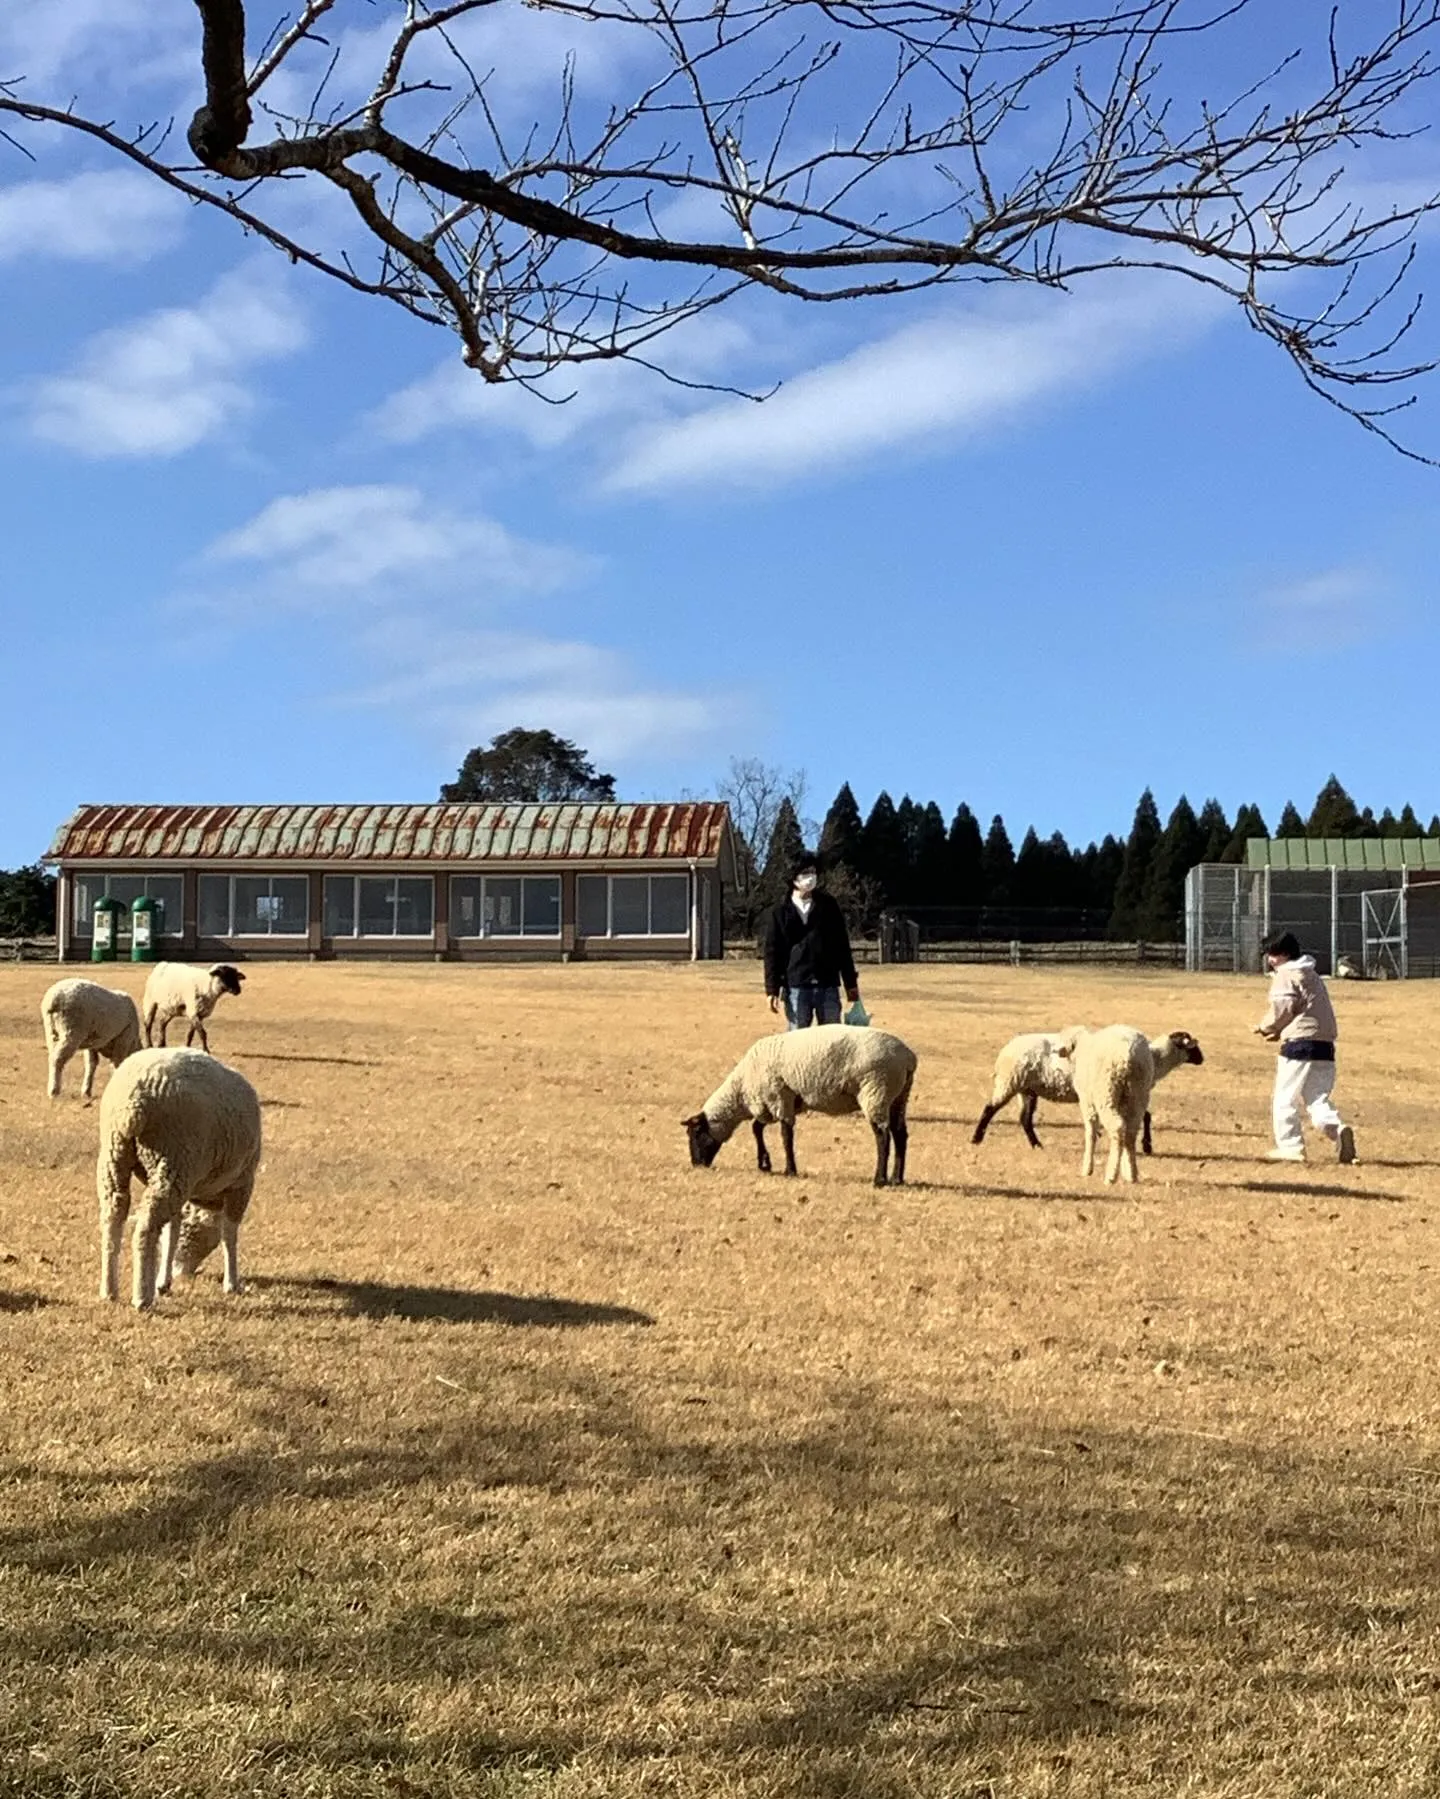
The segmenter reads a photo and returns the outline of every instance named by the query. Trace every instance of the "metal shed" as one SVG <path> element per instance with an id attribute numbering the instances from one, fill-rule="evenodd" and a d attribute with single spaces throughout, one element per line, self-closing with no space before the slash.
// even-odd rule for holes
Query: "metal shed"
<path id="1" fill-rule="evenodd" d="M 84 805 L 61 826 L 44 860 L 58 868 L 57 931 L 60 960 L 89 957 L 96 900 L 151 898 L 159 909 L 162 954 L 179 958 L 378 956 L 458 959 L 653 956 L 700 959 L 722 955 L 723 889 L 735 879 L 735 850 L 727 806 L 718 801 L 666 804 Z"/>
<path id="2" fill-rule="evenodd" d="M 1292 930 L 1325 973 L 1333 973 L 1342 958 L 1372 979 L 1440 975 L 1440 839 L 1399 838 L 1249 839 L 1245 864 L 1199 864 L 1188 872 L 1185 891 L 1187 968 L 1191 971 L 1259 972 L 1261 944 L 1274 933 Z"/>

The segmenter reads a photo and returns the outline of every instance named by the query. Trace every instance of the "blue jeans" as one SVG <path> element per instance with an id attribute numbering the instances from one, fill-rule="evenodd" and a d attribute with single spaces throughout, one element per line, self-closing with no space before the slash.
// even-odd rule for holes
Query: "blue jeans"
<path id="1" fill-rule="evenodd" d="M 838 986 L 806 985 L 788 988 L 785 998 L 788 1027 L 792 1030 L 806 1027 L 813 1023 L 826 1024 L 837 1024 L 841 1022 L 840 992 Z"/>

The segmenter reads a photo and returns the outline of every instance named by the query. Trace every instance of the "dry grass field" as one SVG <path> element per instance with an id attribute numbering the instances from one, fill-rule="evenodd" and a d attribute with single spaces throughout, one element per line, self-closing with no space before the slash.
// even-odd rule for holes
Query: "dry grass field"
<path id="1" fill-rule="evenodd" d="M 907 1188 L 873 1190 L 870 1133 L 855 1120 L 800 1119 L 798 1181 L 756 1175 L 748 1132 L 695 1171 L 680 1126 L 768 1021 L 753 966 L 475 968 L 260 965 L 211 1021 L 212 1046 L 259 1087 L 269 1138 L 241 1249 L 249 1291 L 225 1301 L 213 1267 L 146 1318 L 96 1301 L 95 1112 L 75 1096 L 47 1101 L 37 1003 L 53 968 L 0 968 L 0 1793 L 36 1799 L 124 1795 L 827 1799 L 1434 1794 L 1440 1789 L 1440 1133 L 1431 1074 L 1435 985 L 1341 987 L 1341 1105 L 1358 1129 L 1361 1166 L 1264 1164 L 1271 1053 L 1245 1031 L 1264 1003 L 1261 980 L 925 967 L 870 971 L 868 1004 L 920 1052 Z M 1041 1105 L 1042 1152 L 1028 1149 L 1010 1111 L 972 1148 L 993 1050 L 1009 1033 L 1082 1020 L 1193 1030 L 1208 1056 L 1156 1090 L 1156 1152 L 1133 1190 L 1080 1180 L 1077 1113 Z"/>

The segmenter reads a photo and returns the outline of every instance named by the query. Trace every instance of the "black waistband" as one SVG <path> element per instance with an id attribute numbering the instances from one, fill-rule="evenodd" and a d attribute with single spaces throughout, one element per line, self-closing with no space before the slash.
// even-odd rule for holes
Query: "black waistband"
<path id="1" fill-rule="evenodd" d="M 1335 1046 L 1333 1041 L 1310 1039 L 1294 1039 L 1282 1043 L 1279 1052 L 1282 1058 L 1306 1061 L 1331 1062 L 1335 1061 Z"/>

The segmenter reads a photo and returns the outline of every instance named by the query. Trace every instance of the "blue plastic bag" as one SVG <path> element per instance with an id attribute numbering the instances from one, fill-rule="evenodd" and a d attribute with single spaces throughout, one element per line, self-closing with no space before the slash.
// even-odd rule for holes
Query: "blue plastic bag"
<path id="1" fill-rule="evenodd" d="M 865 1026 L 869 1024 L 870 1017 L 861 1000 L 857 998 L 843 1014 L 843 1024 L 857 1026 Z"/>

